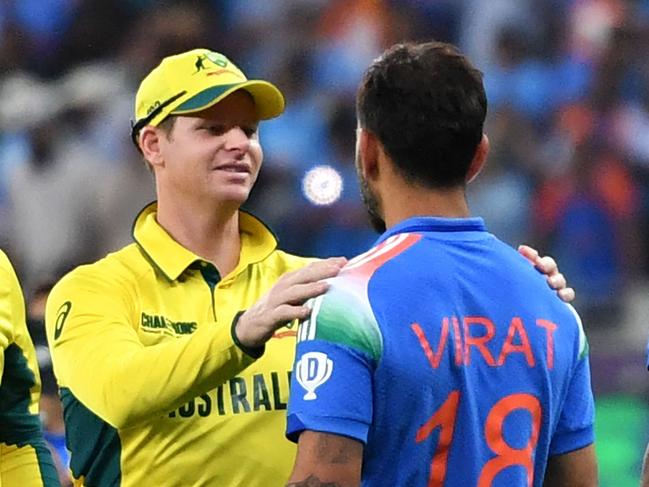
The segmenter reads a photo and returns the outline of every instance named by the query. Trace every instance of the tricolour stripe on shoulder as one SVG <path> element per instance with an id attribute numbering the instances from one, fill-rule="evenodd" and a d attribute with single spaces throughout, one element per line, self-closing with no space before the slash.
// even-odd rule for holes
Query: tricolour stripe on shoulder
<path id="1" fill-rule="evenodd" d="M 311 309 L 310 317 L 300 323 L 297 335 L 298 342 L 317 340 L 323 340 L 349 347 L 366 354 L 374 360 L 378 361 L 382 354 L 382 335 L 367 294 L 369 281 L 375 271 L 388 261 L 397 256 L 421 240 L 422 234 L 402 233 L 390 237 L 372 249 L 349 261 L 338 276 L 328 280 L 330 287 L 326 294 L 310 300 L 306 303 Z"/>
<path id="2" fill-rule="evenodd" d="M 353 271 L 365 275 L 369 277 L 379 268 L 388 261 L 402 253 L 416 243 L 422 238 L 422 234 L 408 233 L 402 233 L 390 237 L 375 247 L 349 261 L 342 271 Z"/>

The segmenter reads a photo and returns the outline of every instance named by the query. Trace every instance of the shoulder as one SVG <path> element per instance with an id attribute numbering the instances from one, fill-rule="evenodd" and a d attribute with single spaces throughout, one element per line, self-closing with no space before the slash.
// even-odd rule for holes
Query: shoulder
<path id="1" fill-rule="evenodd" d="M 376 361 L 380 358 L 382 351 L 382 336 L 367 295 L 367 287 L 368 277 L 352 270 L 343 269 L 342 273 L 329 281 L 330 287 L 326 294 L 317 298 L 310 300 L 308 304 L 312 309 L 310 317 L 301 323 L 297 335 L 298 342 L 316 340 L 322 340 L 349 347 L 365 354 Z"/>
<path id="2" fill-rule="evenodd" d="M 13 269 L 8 257 L 5 252 L 1 249 L 0 250 L 0 268 L 3 272 L 7 269 Z"/>
<path id="3" fill-rule="evenodd" d="M 580 360 L 588 355 L 589 347 L 581 318 L 576 309 L 570 303 L 562 303 L 573 320 L 575 333 L 576 337 L 575 344 L 577 359 Z"/>
<path id="4" fill-rule="evenodd" d="M 74 322 L 85 323 L 90 316 L 118 316 L 131 315 L 135 305 L 138 288 L 145 281 L 142 277 L 144 272 L 154 272 L 139 251 L 136 245 L 132 244 L 93 263 L 79 266 L 72 270 L 56 283 L 49 295 L 46 304 L 45 323 L 48 336 L 52 335 L 56 338 L 64 322 Z M 140 257 L 136 258 L 137 253 Z"/>
<path id="5" fill-rule="evenodd" d="M 369 278 L 373 275 L 376 270 L 391 260 L 402 254 L 411 247 L 418 243 L 422 238 L 422 234 L 412 233 L 400 233 L 392 236 L 381 242 L 369 250 L 350 260 L 346 268 L 349 271 L 353 271 L 354 274 L 363 275 Z"/>
<path id="6" fill-rule="evenodd" d="M 0 249 L 0 348 L 4 349 L 15 339 L 16 327 L 22 322 L 24 327 L 24 302 L 21 289 L 16 275 L 14 269 L 5 253 Z"/>
<path id="7" fill-rule="evenodd" d="M 15 272 L 14 268 L 5 252 L 0 249 L 0 276 L 2 280 L 11 284 L 10 288 L 16 287 L 18 284 L 18 279 Z"/>
<path id="8" fill-rule="evenodd" d="M 79 266 L 72 270 L 56 283 L 52 290 L 48 301 L 63 301 L 82 296 L 85 300 L 95 296 L 99 299 L 109 299 L 127 293 L 131 290 L 135 289 L 142 276 L 147 272 L 153 272 L 152 268 L 135 244 L 131 244 L 93 263 Z"/>
<path id="9" fill-rule="evenodd" d="M 4 251 L 0 250 L 0 296 L 3 302 L 2 305 L 10 308 L 9 310 L 13 316 L 18 313 L 22 314 L 24 306 L 24 301 L 21 287 L 16 273 L 13 266 Z"/>

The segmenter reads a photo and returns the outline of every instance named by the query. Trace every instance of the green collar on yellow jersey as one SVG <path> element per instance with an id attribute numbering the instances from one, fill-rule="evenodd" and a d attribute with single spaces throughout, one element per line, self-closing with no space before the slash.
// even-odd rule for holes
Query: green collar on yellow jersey
<path id="1" fill-rule="evenodd" d="M 176 280 L 191 264 L 204 260 L 174 240 L 157 221 L 157 203 L 153 202 L 145 207 L 136 217 L 133 228 L 133 238 L 148 259 L 171 281 Z M 277 240 L 275 236 L 263 222 L 247 212 L 239 211 L 239 227 L 241 238 L 241 249 L 239 262 L 230 275 L 236 275 L 249 265 L 264 260 L 277 248 Z"/>

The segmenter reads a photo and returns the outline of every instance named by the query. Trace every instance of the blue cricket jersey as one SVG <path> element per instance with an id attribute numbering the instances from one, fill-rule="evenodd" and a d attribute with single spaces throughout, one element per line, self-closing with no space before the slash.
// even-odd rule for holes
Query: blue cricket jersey
<path id="1" fill-rule="evenodd" d="M 548 286 L 545 279 L 527 260 L 485 230 L 482 218 L 452 219 L 422 217 L 407 219 L 384 234 L 374 248 L 352 260 L 332 282 L 328 293 L 312 301 L 312 316 L 300 325 L 288 411 L 287 436 L 294 441 L 306 429 L 352 437 L 364 443 L 362 486 L 446 487 L 451 486 L 542 486 L 548 457 L 586 447 L 594 441 L 594 410 L 586 340 L 579 317 L 572 307 L 562 302 Z"/>

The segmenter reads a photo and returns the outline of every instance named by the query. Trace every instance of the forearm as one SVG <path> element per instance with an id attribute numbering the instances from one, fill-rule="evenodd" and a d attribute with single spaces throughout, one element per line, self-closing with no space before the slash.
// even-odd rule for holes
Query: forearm
<path id="1" fill-rule="evenodd" d="M 361 478 L 361 469 L 363 453 L 363 446 L 361 442 L 350 438 L 337 435 L 312 431 L 301 432 L 298 443 L 298 450 L 293 470 L 287 486 L 294 487 L 359 487 Z"/>
<path id="2" fill-rule="evenodd" d="M 231 339 L 229 327 L 225 326 L 215 330 L 208 327 L 200 328 L 192 336 L 146 347 L 125 337 L 115 335 L 109 331 L 103 336 L 93 336 L 91 341 L 81 336 L 76 337 L 70 329 L 66 341 L 53 347 L 54 366 L 60 385 L 68 388 L 85 406 L 114 427 L 123 428 L 168 412 L 183 404 L 194 397 L 215 387 L 238 373 L 253 362 L 253 358 L 243 353 Z"/>
<path id="3" fill-rule="evenodd" d="M 287 485 L 287 487 L 354 487 L 359 484 L 352 485 L 350 484 L 344 484 L 336 482 L 323 481 L 314 475 L 310 475 L 309 477 L 304 480 L 300 481 L 290 481 Z"/>
<path id="4" fill-rule="evenodd" d="M 565 454 L 550 457 L 548 461 L 543 487 L 597 487 L 598 483 L 598 479 L 597 464 L 594 445 L 592 444 L 588 446 Z"/>

